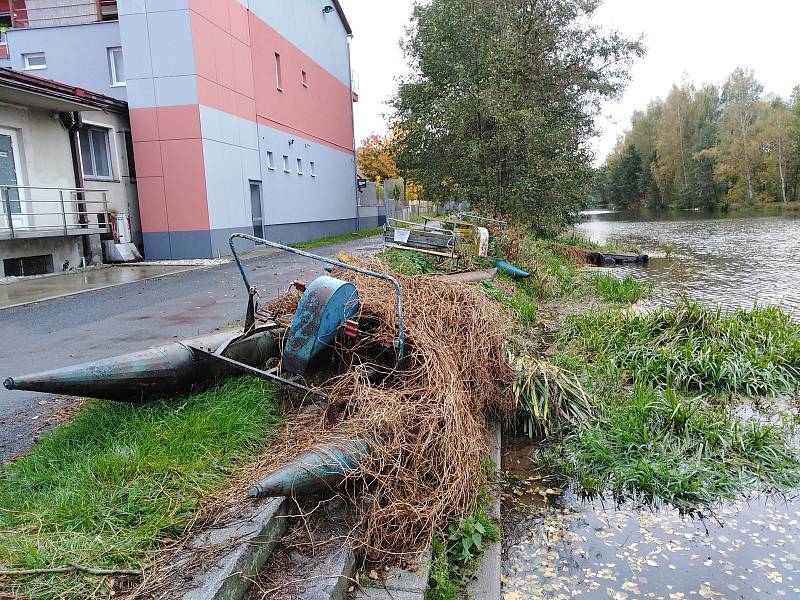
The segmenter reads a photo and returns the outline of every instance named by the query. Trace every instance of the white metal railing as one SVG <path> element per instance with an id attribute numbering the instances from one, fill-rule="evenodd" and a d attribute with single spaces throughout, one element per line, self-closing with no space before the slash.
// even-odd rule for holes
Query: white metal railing
<path id="1" fill-rule="evenodd" d="M 0 185 L 0 239 L 10 239 L 52 236 L 82 235 L 108 232 L 108 209 L 107 190 L 32 186 Z"/>

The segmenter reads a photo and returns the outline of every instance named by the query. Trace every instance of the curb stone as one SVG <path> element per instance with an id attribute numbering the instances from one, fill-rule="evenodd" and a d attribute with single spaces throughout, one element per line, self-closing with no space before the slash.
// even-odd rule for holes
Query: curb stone
<path id="1" fill-rule="evenodd" d="M 258 573 L 286 529 L 286 498 L 280 497 L 251 504 L 243 510 L 242 518 L 226 526 L 199 534 L 190 544 L 193 548 L 204 547 L 211 548 L 229 543 L 234 540 L 237 542 L 230 550 L 218 557 L 214 563 L 189 581 L 182 584 L 182 589 L 191 588 L 180 596 L 184 600 L 240 600 L 250 588 L 252 578 Z"/>
<path id="2" fill-rule="evenodd" d="M 498 541 L 485 546 L 480 563 L 475 570 L 474 578 L 467 584 L 467 597 L 471 600 L 498 600 L 502 597 L 501 584 L 502 563 L 501 563 L 502 541 Z M 489 431 L 487 442 L 490 450 L 489 457 L 496 465 L 496 478 L 498 478 L 501 464 L 501 432 L 499 424 L 494 424 Z M 500 524 L 500 496 L 496 486 L 490 486 L 490 500 L 487 510 L 488 515 Z"/>

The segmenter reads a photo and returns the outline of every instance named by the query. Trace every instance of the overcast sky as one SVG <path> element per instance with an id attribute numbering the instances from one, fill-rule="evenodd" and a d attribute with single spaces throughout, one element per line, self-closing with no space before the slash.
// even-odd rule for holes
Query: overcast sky
<path id="1" fill-rule="evenodd" d="M 800 76 L 797 28 L 800 21 L 800 0 L 619 0 L 607 0 L 596 14 L 596 22 L 606 27 L 612 27 L 630 36 L 643 35 L 648 54 L 634 64 L 630 85 L 621 101 L 607 104 L 600 122 L 601 136 L 594 142 L 599 163 L 612 148 L 618 136 L 627 129 L 632 111 L 645 108 L 651 99 L 666 95 L 672 85 L 686 79 L 695 83 L 722 82 L 737 65 L 753 69 L 767 91 L 788 97 L 793 87 L 800 84 Z M 358 142 L 372 132 L 385 132 L 386 122 L 382 115 L 388 111 L 385 103 L 395 90 L 395 78 L 406 71 L 405 61 L 398 44 L 410 15 L 413 0 L 340 0 L 355 33 L 352 43 L 352 64 L 359 77 L 361 99 L 355 106 L 355 129 Z"/>

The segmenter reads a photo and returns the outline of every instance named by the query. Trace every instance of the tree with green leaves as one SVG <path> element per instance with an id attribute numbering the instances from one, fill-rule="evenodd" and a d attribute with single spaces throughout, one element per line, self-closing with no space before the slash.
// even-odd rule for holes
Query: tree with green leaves
<path id="1" fill-rule="evenodd" d="M 723 108 L 721 119 L 720 140 L 723 157 L 746 182 L 748 198 L 752 203 L 755 197 L 753 183 L 754 158 L 757 152 L 757 140 L 753 134 L 753 130 L 758 113 L 758 103 L 764 87 L 755 79 L 753 72 L 738 68 L 730 75 L 723 88 L 722 97 Z"/>
<path id="2" fill-rule="evenodd" d="M 543 231 L 554 232 L 573 220 L 592 187 L 591 150 L 587 144 L 594 133 L 594 120 L 602 100 L 617 96 L 626 84 L 632 59 L 642 54 L 642 44 L 591 25 L 590 19 L 600 0 L 436 0 L 416 4 L 404 48 L 413 74 L 401 83 L 392 103 L 396 127 L 402 134 L 397 161 L 402 171 L 420 183 L 428 200 L 467 200 L 474 208 L 500 213 L 531 223 Z"/>

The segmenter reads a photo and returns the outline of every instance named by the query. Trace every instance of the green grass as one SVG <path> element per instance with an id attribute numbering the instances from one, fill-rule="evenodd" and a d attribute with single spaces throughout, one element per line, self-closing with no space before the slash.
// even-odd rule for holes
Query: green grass
<path id="1" fill-rule="evenodd" d="M 755 490 L 789 490 L 800 486 L 800 464 L 786 425 L 766 425 L 762 419 L 741 420 L 733 416 L 732 406 L 742 398 L 791 393 L 800 386 L 800 326 L 775 306 L 721 311 L 681 297 L 672 304 L 642 315 L 627 315 L 619 308 L 599 308 L 571 318 L 559 338 L 560 353 L 553 359 L 563 370 L 580 375 L 592 402 L 593 419 L 575 421 L 560 431 L 562 437 L 533 455 L 538 468 L 560 473 L 571 485 L 590 495 L 610 490 L 618 496 L 668 503 L 688 509 Z"/>
<path id="2" fill-rule="evenodd" d="M 552 445 L 534 455 L 534 461 L 539 468 L 558 472 L 591 496 L 610 490 L 618 497 L 631 497 L 647 501 L 667 502 L 682 508 L 710 505 L 720 498 L 732 499 L 742 492 L 753 490 L 775 491 L 793 488 L 800 484 L 800 466 L 796 453 L 788 447 L 779 431 L 769 426 L 753 422 L 745 423 L 734 418 L 723 408 L 702 397 L 687 397 L 671 389 L 659 390 L 637 385 L 625 395 L 599 400 L 596 405 L 597 419 L 587 426 L 571 431 L 556 445 Z"/>
<path id="3" fill-rule="evenodd" d="M 432 547 L 432 560 L 429 584 L 425 596 L 425 600 L 455 600 L 461 597 L 465 597 L 464 592 L 468 576 L 482 556 L 485 543 L 499 541 L 501 534 L 499 526 L 486 512 L 484 506 L 487 500 L 487 492 L 483 490 L 474 514 L 451 523 L 446 536 L 434 536 Z"/>
<path id="4" fill-rule="evenodd" d="M 334 235 L 312 240 L 291 244 L 292 247 L 299 249 L 309 249 L 361 239 L 378 235 L 383 231 L 382 226 L 372 229 Z"/>
<path id="5" fill-rule="evenodd" d="M 523 325 L 531 325 L 535 324 L 538 312 L 537 300 L 532 296 L 537 292 L 523 280 L 518 282 L 514 282 L 511 286 L 502 287 L 492 280 L 486 280 L 479 283 L 479 288 L 487 295 L 495 300 L 503 306 L 512 310 L 516 320 Z M 508 287 L 512 288 L 513 292 L 507 291 Z"/>
<path id="6" fill-rule="evenodd" d="M 751 310 L 737 309 L 729 312 L 711 308 L 686 298 L 679 298 L 671 305 L 640 315 L 625 315 L 618 309 L 593 310 L 571 319 L 563 334 L 563 341 L 594 360 L 609 362 L 624 370 L 629 380 L 655 386 L 713 394 L 737 393 L 749 396 L 774 395 L 796 388 L 800 379 L 800 326 L 778 307 L 757 307 Z"/>
<path id="7" fill-rule="evenodd" d="M 433 257 L 422 253 L 405 250 L 400 250 L 389 248 L 377 254 L 377 257 L 393 271 L 405 275 L 419 275 L 436 272 L 437 270 Z"/>
<path id="8" fill-rule="evenodd" d="M 624 304 L 632 304 L 650 295 L 652 291 L 652 286 L 638 281 L 630 275 L 628 275 L 621 279 L 610 274 L 606 273 L 595 273 L 592 277 L 592 283 L 598 297 L 608 302 Z"/>
<path id="9" fill-rule="evenodd" d="M 146 553 L 161 541 L 182 534 L 204 499 L 222 490 L 233 469 L 252 458 L 269 442 L 270 434 L 280 419 L 270 388 L 255 378 L 240 378 L 188 398 L 136 406 L 91 400 L 70 422 L 45 435 L 30 452 L 0 470 L 0 568 L 33 569 L 66 565 L 71 562 L 98 568 L 139 568 L 146 559 Z M 96 577 L 74 574 L 0 580 L 0 588 L 39 598 L 86 598 L 99 583 Z"/>

